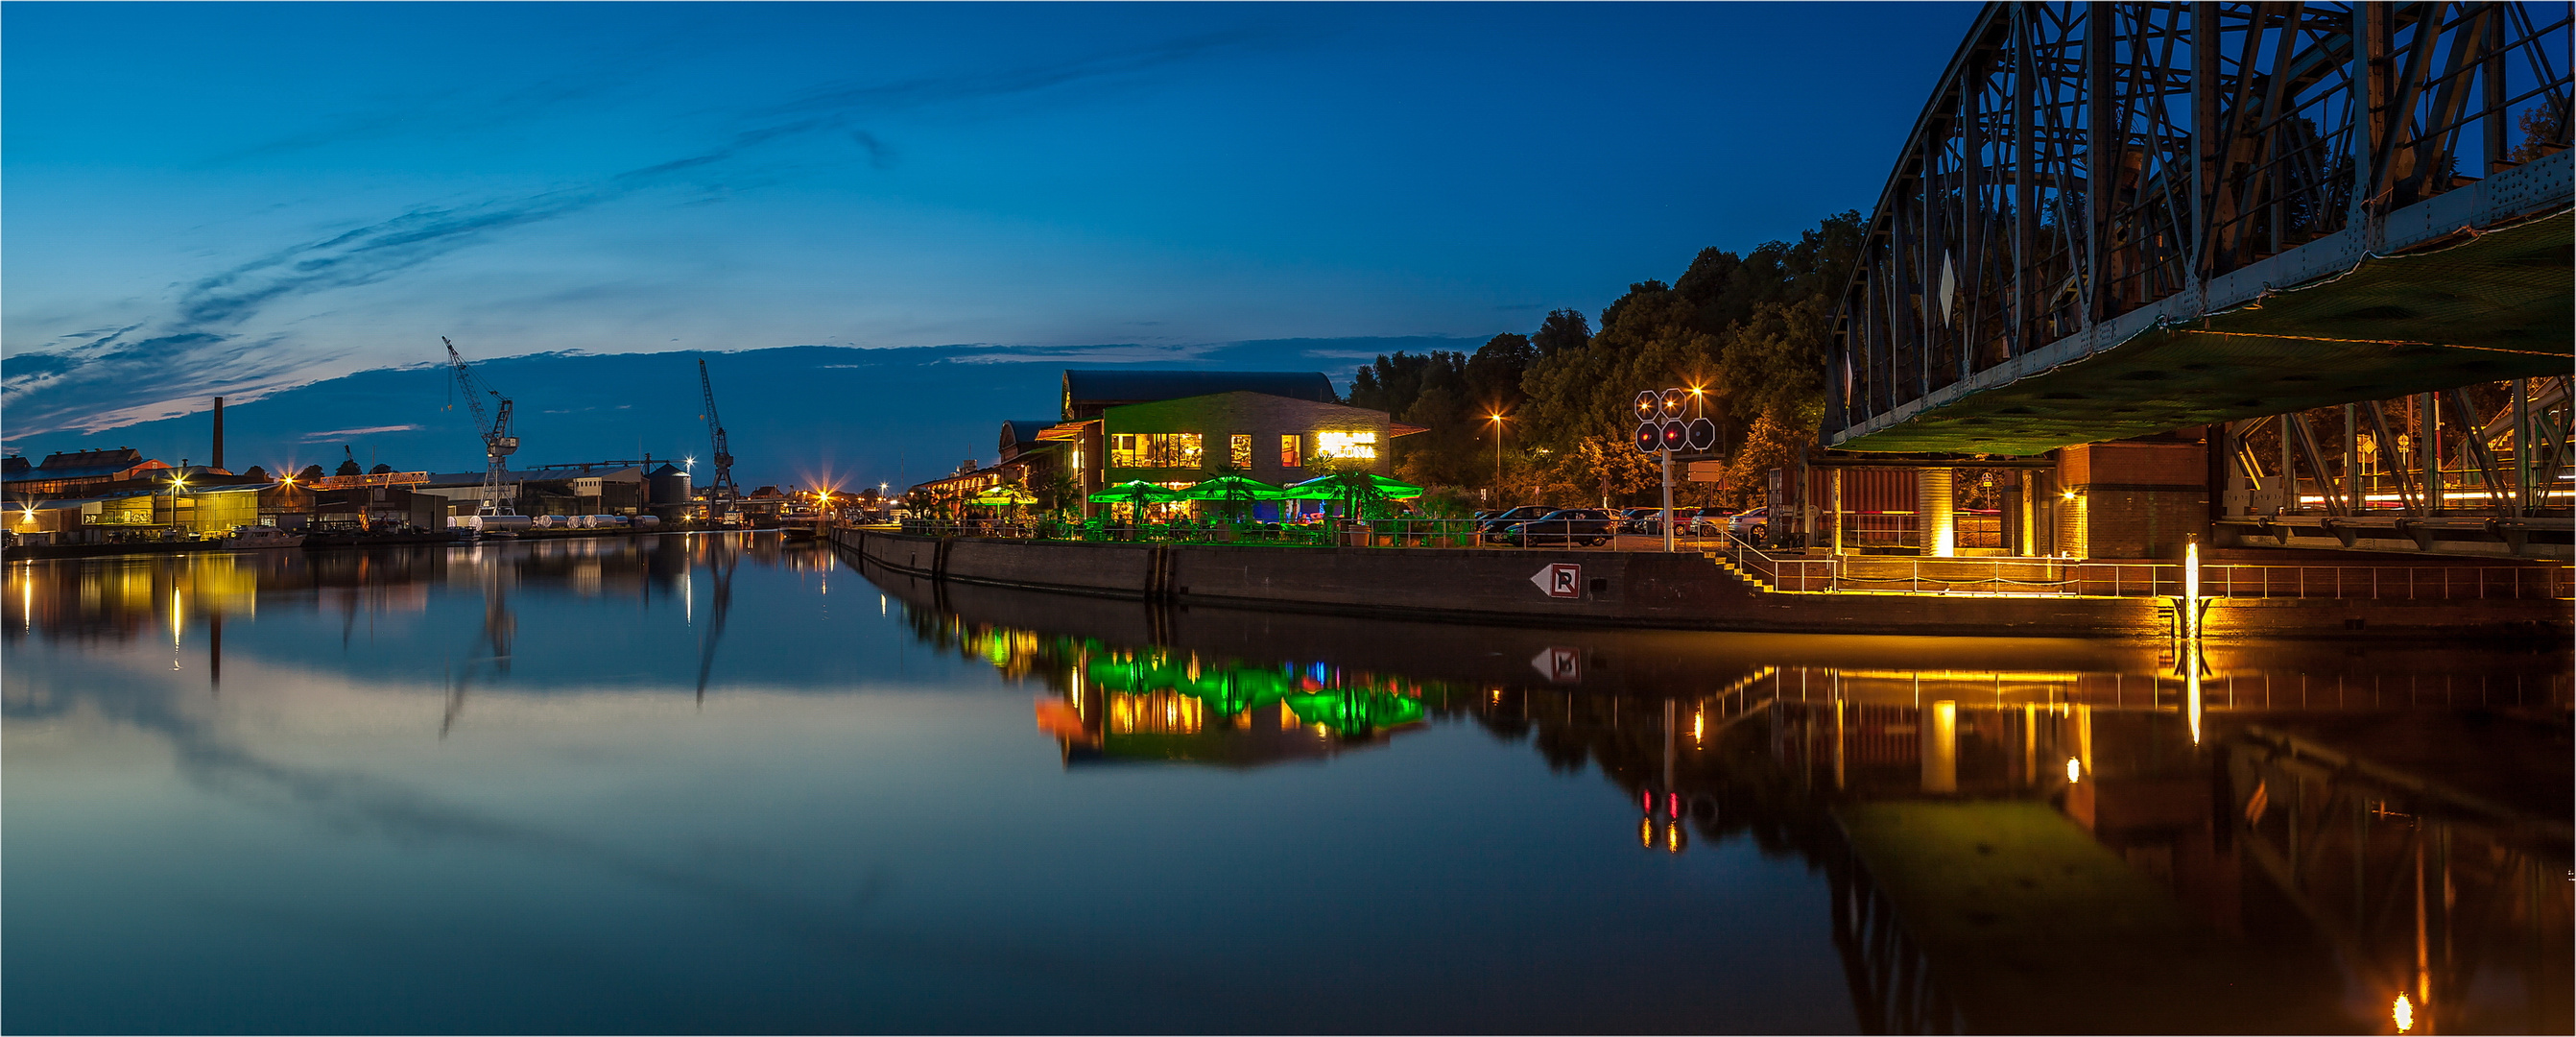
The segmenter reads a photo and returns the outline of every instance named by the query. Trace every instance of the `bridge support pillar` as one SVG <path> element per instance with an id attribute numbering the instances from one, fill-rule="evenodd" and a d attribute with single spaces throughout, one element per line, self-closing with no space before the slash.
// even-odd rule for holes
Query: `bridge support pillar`
<path id="1" fill-rule="evenodd" d="M 1956 554 L 1956 540 L 1954 468 L 1924 468 L 1917 471 L 1918 506 L 1916 510 L 1923 554 L 1949 558 Z"/>
<path id="2" fill-rule="evenodd" d="M 2121 559 L 2180 559 L 2187 543 L 2210 536 L 2205 443 L 2176 438 L 2135 440 L 2078 445 L 2061 449 L 2058 479 L 2066 495 L 2059 502 L 2058 547 L 2079 557 Z"/>

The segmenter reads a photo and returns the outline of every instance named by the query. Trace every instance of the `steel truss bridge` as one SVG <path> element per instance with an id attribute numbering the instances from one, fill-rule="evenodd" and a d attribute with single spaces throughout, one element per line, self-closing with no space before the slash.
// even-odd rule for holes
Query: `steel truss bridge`
<path id="1" fill-rule="evenodd" d="M 2570 5 L 2566 3 L 2288 3 L 1998 3 L 1984 9 L 1923 110 L 1880 198 L 1830 346 L 1824 442 L 1839 449 L 2007 455 L 2530 378 L 2564 378 L 2571 369 Z M 2563 408 L 2515 423 L 2511 448 L 2527 469 L 2535 453 L 2557 453 L 2539 478 L 2555 480 L 2567 432 Z M 2274 474 L 2308 463 L 2315 496 L 2351 502 L 2352 486 L 2327 487 L 2323 459 L 2292 427 L 2288 446 L 2247 456 Z M 2405 408 L 2424 415 L 2447 403 L 2474 422 L 2514 407 L 2508 401 L 2452 399 Z M 2491 457 L 2484 488 L 2533 498 L 2533 475 L 2514 488 Z M 2393 459 L 2401 446 L 2389 435 L 2373 454 Z"/>

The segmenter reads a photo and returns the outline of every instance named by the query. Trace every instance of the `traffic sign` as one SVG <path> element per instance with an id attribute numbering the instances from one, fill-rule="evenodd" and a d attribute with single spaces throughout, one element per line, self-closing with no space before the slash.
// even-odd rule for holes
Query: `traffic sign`
<path id="1" fill-rule="evenodd" d="M 1580 564 L 1554 563 L 1544 567 L 1531 577 L 1530 581 L 1551 598 L 1571 599 L 1580 597 L 1582 584 Z"/>

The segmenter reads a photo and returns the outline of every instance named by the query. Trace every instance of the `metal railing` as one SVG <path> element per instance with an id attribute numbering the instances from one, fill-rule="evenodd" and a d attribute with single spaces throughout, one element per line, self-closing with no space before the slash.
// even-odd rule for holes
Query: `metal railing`
<path id="1" fill-rule="evenodd" d="M 1900 556 L 1776 557 L 1734 536 L 1728 536 L 1722 553 L 1739 569 L 1779 592 L 1866 592 L 2002 596 L 2177 597 L 2184 593 L 2184 566 L 2175 563 L 2033 558 L 1933 558 Z M 2206 563 L 2200 567 L 2199 594 L 2211 598 L 2303 598 L 2363 600 L 2539 600 L 2576 598 L 2576 567 L 2564 565 L 2480 566 L 2385 566 Z"/>
<path id="2" fill-rule="evenodd" d="M 1628 550 L 1660 549 L 1659 534 L 1543 531 L 1533 536 L 1508 536 L 1483 529 L 1485 519 L 1391 518 L 1282 523 L 1210 521 L 1142 524 L 1104 520 L 906 520 L 900 527 L 903 532 L 925 536 L 1084 541 L 1091 542 L 1217 543 L 1429 548 L 1512 548 Z M 1676 549 L 1696 552 L 1717 545 L 1716 534 L 1701 537 L 1677 536 Z"/>

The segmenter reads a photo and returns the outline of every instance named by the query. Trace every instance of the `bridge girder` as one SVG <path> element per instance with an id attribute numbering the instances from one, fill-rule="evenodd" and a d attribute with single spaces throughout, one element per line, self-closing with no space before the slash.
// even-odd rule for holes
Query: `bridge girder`
<path id="1" fill-rule="evenodd" d="M 1841 306 L 1829 361 L 1824 440 L 1845 449 L 2027 454 L 2076 443 L 2515 377 L 2565 373 L 2570 359 L 2570 15 L 2576 4 L 2442 3 L 2163 3 L 1992 4 L 1982 11 L 1919 119 L 1880 198 Z"/>

